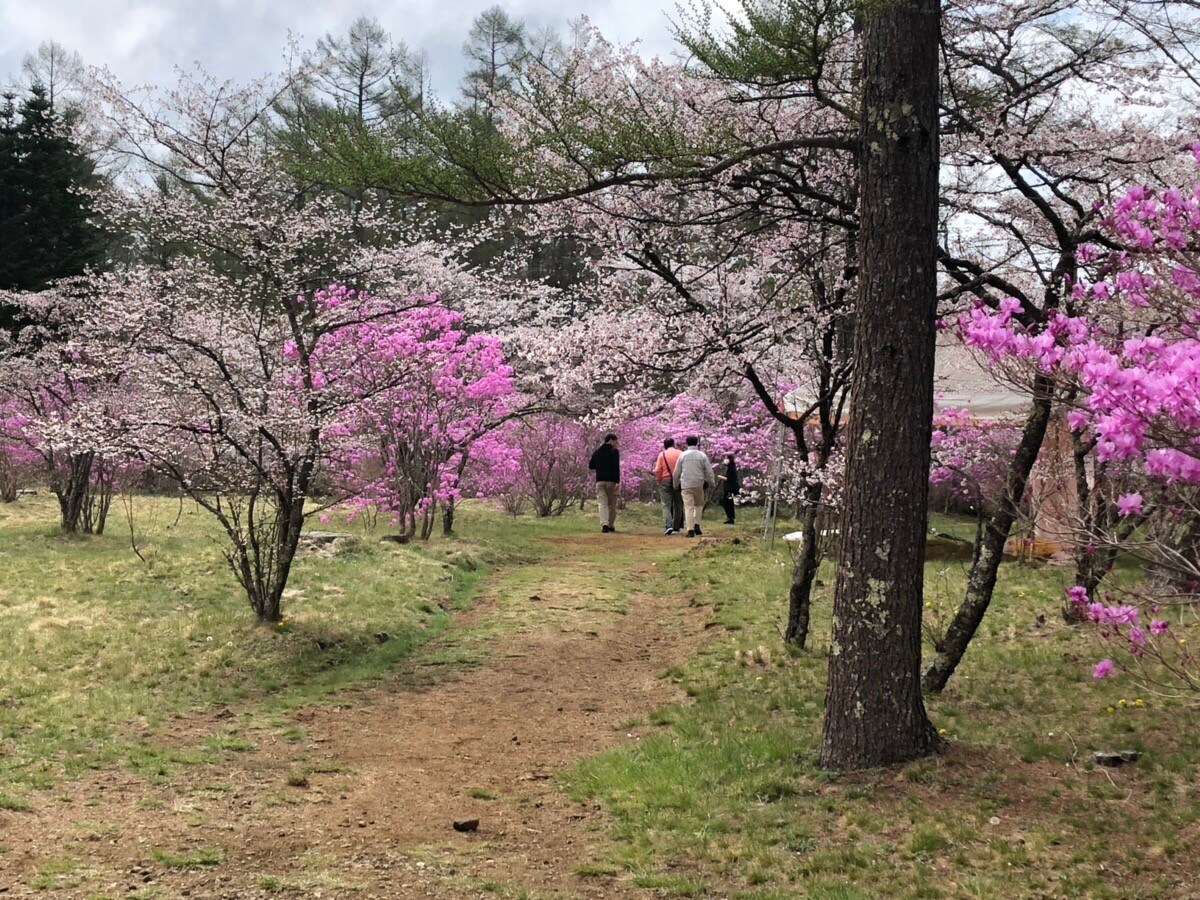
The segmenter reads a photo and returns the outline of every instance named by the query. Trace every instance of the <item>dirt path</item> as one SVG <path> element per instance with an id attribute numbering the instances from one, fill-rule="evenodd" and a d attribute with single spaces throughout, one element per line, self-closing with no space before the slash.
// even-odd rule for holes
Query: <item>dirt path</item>
<path id="1" fill-rule="evenodd" d="M 641 897 L 649 894 L 610 877 L 583 877 L 575 870 L 595 859 L 605 819 L 597 809 L 568 800 L 555 776 L 583 756 L 641 737 L 627 722 L 680 695 L 657 675 L 687 657 L 702 640 L 702 619 L 683 599 L 637 590 L 653 567 L 641 561 L 663 551 L 663 538 L 646 535 L 592 536 L 566 541 L 536 592 L 504 607 L 488 591 L 455 628 L 470 628 L 502 616 L 529 623 L 495 641 L 484 663 L 457 678 L 417 692 L 385 686 L 354 694 L 350 708 L 319 704 L 294 714 L 306 738 L 293 744 L 279 738 L 277 730 L 237 731 L 253 748 L 223 755 L 220 765 L 192 766 L 161 786 L 115 770 L 62 786 L 32 813 L 0 812 L 0 898 L 47 894 L 37 886 L 54 888 L 53 897 L 258 897 L 290 892 L 307 897 Z M 619 605 L 595 602 L 611 572 L 597 560 L 607 550 L 632 590 Z M 221 720 L 210 717 L 183 725 L 201 735 L 221 731 Z M 478 832 L 458 833 L 451 822 L 479 818 Z"/>

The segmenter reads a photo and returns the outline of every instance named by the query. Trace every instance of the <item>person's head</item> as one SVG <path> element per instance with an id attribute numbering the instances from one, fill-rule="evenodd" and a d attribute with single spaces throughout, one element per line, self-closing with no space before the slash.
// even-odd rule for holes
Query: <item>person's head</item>
<path id="1" fill-rule="evenodd" d="M 618 445 L 618 436 L 614 433 L 609 433 L 605 435 L 604 443 L 614 446 Z"/>
<path id="2" fill-rule="evenodd" d="M 672 448 L 675 446 L 675 442 L 674 438 L 669 437 L 664 440 L 663 445 L 664 449 Z"/>
<path id="3" fill-rule="evenodd" d="M 731 453 L 725 455 L 724 461 L 726 465 L 730 465 L 731 466 L 735 465 L 734 455 Z"/>
<path id="4" fill-rule="evenodd" d="M 686 443 L 688 447 L 697 447 L 699 442 L 698 436 L 694 435 L 690 435 L 686 437 Z"/>

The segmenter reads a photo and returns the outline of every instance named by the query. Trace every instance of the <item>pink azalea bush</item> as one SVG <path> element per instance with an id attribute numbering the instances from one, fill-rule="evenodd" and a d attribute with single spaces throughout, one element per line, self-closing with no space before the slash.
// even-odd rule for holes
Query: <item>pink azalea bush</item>
<path id="1" fill-rule="evenodd" d="M 978 306 L 959 320 L 966 341 L 998 364 L 1026 365 L 1054 373 L 1077 390 L 1078 401 L 1067 418 L 1070 426 L 1090 448 L 1097 466 L 1131 472 L 1138 489 L 1115 491 L 1111 499 L 1120 528 L 1092 540 L 1114 542 L 1119 549 L 1138 555 L 1167 577 L 1158 597 L 1141 598 L 1113 586 L 1090 597 L 1082 586 L 1068 591 L 1072 605 L 1114 649 L 1113 657 L 1096 665 L 1092 674 L 1098 678 L 1136 669 L 1140 676 L 1163 686 L 1199 690 L 1194 658 L 1185 638 L 1176 637 L 1167 615 L 1147 617 L 1145 605 L 1158 614 L 1169 601 L 1190 609 L 1200 582 L 1197 529 L 1200 519 L 1200 303 L 1200 187 L 1154 191 L 1141 185 L 1131 189 L 1112 206 L 1105 223 L 1112 241 L 1123 248 L 1107 252 L 1089 245 L 1080 254 L 1095 276 L 1072 285 L 1073 315 L 1053 310 L 1041 325 L 1021 325 L 1019 302 L 1006 299 L 995 312 Z M 1200 164 L 1199 143 L 1192 150 Z"/>
<path id="2" fill-rule="evenodd" d="M 462 315 L 439 304 L 434 296 L 394 316 L 358 321 L 330 333 L 313 354 L 321 382 L 339 381 L 360 400 L 343 408 L 330 432 L 341 443 L 332 457 L 336 480 L 354 508 L 374 507 L 387 515 L 403 537 L 429 537 L 437 508 L 455 503 L 462 495 L 462 478 L 476 442 L 503 421 L 515 401 L 512 375 L 498 338 L 465 332 Z M 319 293 L 316 302 L 336 308 L 354 293 L 341 285 Z"/>
<path id="3" fill-rule="evenodd" d="M 1010 464 L 1019 436 L 1019 427 L 1011 421 L 981 421 L 972 416 L 970 408 L 940 410 L 935 417 L 932 444 L 930 481 L 932 503 L 939 503 L 946 509 L 967 510 L 983 515 L 1002 493 Z"/>

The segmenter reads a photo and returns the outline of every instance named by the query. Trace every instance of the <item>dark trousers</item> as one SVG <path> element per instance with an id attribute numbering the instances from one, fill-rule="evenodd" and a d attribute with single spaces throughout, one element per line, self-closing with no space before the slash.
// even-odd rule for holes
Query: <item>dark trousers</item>
<path id="1" fill-rule="evenodd" d="M 659 483 L 659 491 L 663 517 L 664 528 L 669 527 L 676 531 L 682 530 L 684 517 L 681 491 L 673 487 L 669 481 Z"/>
<path id="2" fill-rule="evenodd" d="M 735 505 L 732 497 L 727 496 L 722 498 L 721 504 L 726 514 L 727 521 L 731 522 L 735 520 Z"/>

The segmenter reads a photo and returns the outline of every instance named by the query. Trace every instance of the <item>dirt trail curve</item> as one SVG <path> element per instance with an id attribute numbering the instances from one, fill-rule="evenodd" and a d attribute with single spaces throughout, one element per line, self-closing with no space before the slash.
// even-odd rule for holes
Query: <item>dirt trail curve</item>
<path id="1" fill-rule="evenodd" d="M 646 535 L 572 537 L 551 566 L 547 587 L 531 604 L 536 624 L 499 638 L 483 663 L 453 680 L 416 692 L 386 685 L 355 694 L 351 708 L 317 705 L 294 714 L 307 739 L 290 744 L 268 730 L 247 734 L 255 749 L 224 755 L 219 765 L 191 767 L 162 787 L 114 770 L 61 786 L 31 813 L 0 812 L 0 898 L 49 894 L 35 888 L 39 872 L 56 897 L 251 897 L 266 896 L 422 898 L 533 897 L 621 898 L 650 896 L 622 880 L 576 874 L 603 841 L 603 813 L 568 799 L 553 777 L 584 756 L 639 737 L 621 725 L 680 695 L 657 675 L 688 657 L 702 639 L 702 617 L 681 598 L 636 592 L 641 551 L 662 551 L 664 538 Z M 624 615 L 595 605 L 587 586 L 604 583 L 600 565 L 581 575 L 574 557 L 608 551 L 634 582 Z M 487 590 L 465 622 L 481 622 L 498 611 Z M 476 833 L 456 833 L 451 821 L 479 818 Z M 211 719 L 191 724 L 204 735 L 220 725 Z M 288 785 L 288 772 L 307 772 L 307 783 Z"/>

